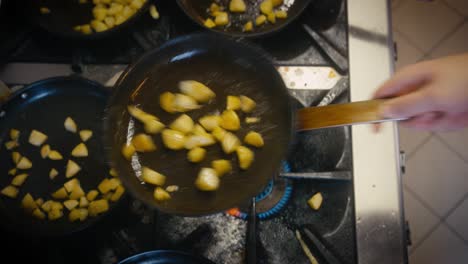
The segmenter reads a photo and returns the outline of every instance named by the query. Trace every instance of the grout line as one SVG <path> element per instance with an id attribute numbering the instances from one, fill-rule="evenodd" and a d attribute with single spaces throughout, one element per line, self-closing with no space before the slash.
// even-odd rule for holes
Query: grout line
<path id="1" fill-rule="evenodd" d="M 447 222 L 445 221 L 443 221 L 444 226 L 448 228 L 452 233 L 453 234 L 457 237 L 463 242 L 464 242 L 464 244 L 468 246 L 468 240 L 463 237 L 460 233 Z"/>
<path id="2" fill-rule="evenodd" d="M 434 136 L 443 144 L 452 151 L 456 155 L 466 163 L 468 163 L 468 160 L 460 153 L 444 140 L 439 134 L 435 133 L 434 132 Z"/>
<path id="3" fill-rule="evenodd" d="M 465 15 L 460 11 L 456 8 L 451 6 L 447 1 L 448 0 L 442 0 L 441 2 L 447 7 L 461 16 L 461 17 L 465 17 Z"/>
<path id="4" fill-rule="evenodd" d="M 411 151 L 407 153 L 407 161 L 406 159 L 407 163 L 415 153 L 424 145 L 432 138 L 433 134 L 432 132 L 422 141 Z"/>
<path id="5" fill-rule="evenodd" d="M 441 46 L 447 39 L 455 33 L 464 25 L 467 20 L 465 17 L 462 17 L 461 21 L 451 30 L 441 36 L 443 37 L 433 45 L 425 54 L 425 56 L 431 55 L 431 53 Z"/>
<path id="6" fill-rule="evenodd" d="M 419 51 L 420 51 L 424 56 L 426 52 L 417 44 L 412 40 L 409 36 L 397 29 L 397 27 L 394 27 L 393 30 L 397 31 L 409 44 Z"/>
<path id="7" fill-rule="evenodd" d="M 421 204 L 435 216 L 441 220 L 443 220 L 444 216 L 439 215 L 431 206 L 427 204 L 427 202 L 422 199 L 422 197 L 413 190 L 408 185 L 404 184 L 404 189 L 412 195 L 415 200 L 419 201 Z"/>
<path id="8" fill-rule="evenodd" d="M 422 236 L 419 242 L 415 243 L 414 243 L 409 252 L 409 255 L 413 254 L 423 243 L 424 242 L 434 233 L 436 229 L 442 225 L 442 221 L 439 220 L 437 224 L 434 226 Z"/>

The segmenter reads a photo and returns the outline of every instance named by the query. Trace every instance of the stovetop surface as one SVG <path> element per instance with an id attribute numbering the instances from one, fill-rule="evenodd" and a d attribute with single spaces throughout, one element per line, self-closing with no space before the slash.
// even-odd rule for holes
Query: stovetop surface
<path id="1" fill-rule="evenodd" d="M 224 213 L 203 217 L 191 218 L 168 215 L 151 210 L 128 196 L 115 211 L 100 223 L 81 234 L 66 238 L 25 241 L 15 237 L 5 252 L 15 252 L 15 245 L 20 242 L 30 253 L 28 257 L 49 263 L 114 263 L 136 253 L 158 249 L 176 249 L 204 256 L 217 263 L 243 263 L 245 251 L 246 221 Z M 295 235 L 295 230 L 305 224 L 311 225 L 324 239 L 327 245 L 343 263 L 356 263 L 356 256 L 354 228 L 353 180 L 332 180 L 296 179 L 287 181 L 292 187 L 292 195 L 284 209 L 274 216 L 258 223 L 258 263 L 309 263 Z M 25 23 L 16 24 L 17 30 L 13 30 L 9 27 L 0 27 L 0 33 L 8 30 L 10 38 L 3 44 L 15 46 L 6 54 L 2 53 L 0 57 L 7 62 L 63 63 L 73 65 L 78 72 L 83 65 L 96 64 L 129 64 L 146 51 L 160 45 L 171 38 L 202 30 L 185 16 L 174 1 L 157 1 L 161 18 L 156 21 L 146 15 L 128 30 L 126 34 L 90 43 L 71 41 L 58 38 Z M 309 8 L 296 22 L 272 36 L 251 41 L 267 51 L 278 66 L 326 66 L 331 64 L 317 48 L 317 44 L 302 28 L 303 23 L 316 28 L 316 21 L 329 22 L 331 15 L 337 15 L 331 27 L 321 33 L 336 46 L 341 53 L 347 56 L 347 26 L 345 4 L 339 13 L 334 9 Z M 345 127 L 324 130 L 298 133 L 291 144 L 292 151 L 287 160 L 289 170 L 294 173 L 352 171 L 350 133 Z M 292 90 L 291 94 L 297 99 L 296 108 L 306 107 L 303 102 L 318 103 L 325 91 L 307 90 Z M 324 198 L 323 207 L 317 211 L 312 210 L 305 201 L 317 192 L 321 192 Z M 318 18 L 317 9 L 324 13 L 325 19 Z M 277 175 L 271 175 L 277 181 L 285 181 Z M 348 101 L 345 93 L 338 101 Z"/>

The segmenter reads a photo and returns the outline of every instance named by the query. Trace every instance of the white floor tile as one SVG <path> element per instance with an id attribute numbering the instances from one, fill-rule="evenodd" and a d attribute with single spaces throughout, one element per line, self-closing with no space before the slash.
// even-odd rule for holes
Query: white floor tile
<path id="1" fill-rule="evenodd" d="M 426 208 L 409 192 L 405 188 L 404 193 L 404 203 L 405 217 L 409 224 L 411 235 L 412 244 L 414 245 L 418 244 L 425 235 L 427 235 L 430 230 L 436 226 L 439 221 L 438 217 L 432 213 Z"/>
<path id="2" fill-rule="evenodd" d="M 462 21 L 462 17 L 439 0 L 430 1 L 401 0 L 403 1 L 394 12 L 393 17 L 393 26 L 406 36 L 411 39 L 411 42 L 417 45 L 422 51 L 427 52 L 437 44 L 447 34 L 451 31 Z"/>
<path id="3" fill-rule="evenodd" d="M 446 222 L 460 234 L 464 239 L 468 241 L 468 199 L 465 199 L 463 203 L 446 219 Z"/>
<path id="4" fill-rule="evenodd" d="M 459 29 L 446 39 L 437 47 L 431 52 L 431 58 L 437 58 L 449 55 L 460 54 L 458 53 L 468 52 L 468 22 L 465 22 Z M 468 0 L 465 1 L 468 3 Z"/>
<path id="5" fill-rule="evenodd" d="M 468 263 L 468 246 L 451 232 L 446 226 L 442 224 L 410 255 L 410 264 L 433 264 L 437 263 L 464 264 Z"/>
<path id="6" fill-rule="evenodd" d="M 465 129 L 458 131 L 441 133 L 437 133 L 438 136 L 452 148 L 464 158 L 464 160 L 468 162 L 468 128 L 465 128 Z"/>
<path id="7" fill-rule="evenodd" d="M 452 151 L 436 137 L 431 137 L 428 141 L 415 152 L 408 160 L 406 164 L 407 171 L 403 180 L 404 184 L 416 193 L 440 216 L 444 215 L 454 206 L 457 201 L 461 200 L 468 190 L 468 164 L 463 161 L 457 154 Z"/>
<path id="8" fill-rule="evenodd" d="M 395 42 L 397 43 L 397 47 L 398 57 L 396 63 L 396 68 L 397 70 L 407 65 L 415 63 L 423 57 L 423 52 L 418 49 L 408 42 L 408 40 L 403 37 L 402 34 L 397 31 L 394 31 L 393 37 Z"/>
<path id="9" fill-rule="evenodd" d="M 468 1 L 466 0 L 445 0 L 445 2 L 451 6 L 453 8 L 458 10 L 458 11 L 466 16 L 468 16 Z"/>
<path id="10" fill-rule="evenodd" d="M 432 135 L 429 132 L 410 129 L 404 127 L 400 125 L 399 126 L 399 133 L 400 149 L 404 151 L 409 156 L 411 155 L 416 148 L 418 146 L 429 137 Z"/>

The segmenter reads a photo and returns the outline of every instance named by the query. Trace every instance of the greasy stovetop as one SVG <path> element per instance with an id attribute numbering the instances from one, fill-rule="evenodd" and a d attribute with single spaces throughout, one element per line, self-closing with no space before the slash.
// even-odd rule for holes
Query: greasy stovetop
<path id="1" fill-rule="evenodd" d="M 276 199 L 284 194 L 284 206 L 258 224 L 258 251 L 259 263 L 309 263 L 295 235 L 295 230 L 305 224 L 311 225 L 324 239 L 327 245 L 343 263 L 356 263 L 354 224 L 353 190 L 352 180 L 335 180 L 332 175 L 341 172 L 351 173 L 351 135 L 345 127 L 325 130 L 299 133 L 291 144 L 291 150 L 282 172 L 300 173 L 329 172 L 331 179 L 284 179 L 276 175 L 271 175 L 275 180 L 273 186 L 288 186 L 288 196 L 284 189 L 268 194 L 259 200 Z M 32 258 L 39 260 L 46 258 L 48 263 L 112 263 L 139 252 L 157 249 L 176 249 L 203 255 L 217 263 L 243 263 L 245 251 L 246 221 L 225 213 L 196 218 L 181 217 L 162 214 L 149 209 L 139 202 L 128 196 L 118 209 L 96 226 L 75 236 L 57 239 L 23 241 L 16 238 L 9 245 L 13 248 L 20 242 Z M 180 35 L 202 30 L 191 22 L 178 8 L 174 1 L 158 1 L 158 7 L 162 16 L 157 22 L 147 15 L 130 28 L 127 36 L 118 36 L 90 44 L 59 39 L 27 24 L 16 24 L 17 31 L 9 30 L 11 38 L 3 44 L 20 43 L 6 54 L 0 52 L 0 57 L 9 62 L 63 63 L 72 65 L 75 72 L 79 73 L 82 67 L 91 64 L 129 64 L 147 50 L 159 46 L 167 40 Z M 338 13 L 333 9 L 309 8 L 299 20 L 275 35 L 252 41 L 265 49 L 272 57 L 278 66 L 324 66 L 333 65 L 322 53 L 317 44 L 303 28 L 303 23 L 317 29 L 317 21 L 329 23 L 332 27 L 322 32 L 335 46 L 337 50 L 347 56 L 347 23 L 343 4 L 339 16 L 330 23 L 329 19 Z M 290 91 L 297 100 L 296 108 L 317 104 L 327 91 L 303 89 Z M 310 208 L 305 201 L 317 192 L 321 192 L 324 198 L 322 208 L 316 212 Z M 348 101 L 346 93 L 337 100 Z M 324 14 L 322 18 L 317 15 L 317 10 Z"/>

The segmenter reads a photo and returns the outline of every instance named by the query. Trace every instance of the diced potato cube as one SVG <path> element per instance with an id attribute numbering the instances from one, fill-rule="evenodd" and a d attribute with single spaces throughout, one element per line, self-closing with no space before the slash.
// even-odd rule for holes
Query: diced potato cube
<path id="1" fill-rule="evenodd" d="M 20 153 L 15 151 L 16 152 L 12 152 L 12 159 L 15 164 L 16 164 L 20 161 L 21 157 L 22 157 Z"/>
<path id="2" fill-rule="evenodd" d="M 64 126 L 66 130 L 71 132 L 76 133 L 77 129 L 77 126 L 75 122 L 71 117 L 68 117 L 65 119 Z M 83 27 L 86 25 L 82 25 L 82 29 L 83 31 Z"/>
<path id="3" fill-rule="evenodd" d="M 232 171 L 232 166 L 230 161 L 228 160 L 221 159 L 219 160 L 215 160 L 211 162 L 211 164 L 213 168 L 216 172 L 218 177 L 222 177 L 223 175 Z"/>
<path id="4" fill-rule="evenodd" d="M 94 18 L 99 21 L 103 21 L 106 17 L 108 12 L 108 9 L 103 7 L 94 7 L 92 11 Z"/>
<path id="5" fill-rule="evenodd" d="M 323 201 L 323 197 L 321 193 L 319 192 L 315 194 L 307 201 L 308 204 L 312 209 L 316 210 L 320 209 L 321 205 Z"/>
<path id="6" fill-rule="evenodd" d="M 85 144 L 84 143 L 80 143 L 73 149 L 71 155 L 75 157 L 87 157 L 88 155 L 88 150 Z"/>
<path id="7" fill-rule="evenodd" d="M 222 117 L 221 127 L 227 130 L 236 131 L 240 129 L 240 120 L 238 116 L 235 111 L 231 110 L 226 110 L 222 112 L 221 119 Z"/>
<path id="8" fill-rule="evenodd" d="M 167 112 L 172 113 L 176 112 L 175 103 L 174 105 L 175 100 L 175 96 L 173 93 L 167 92 L 165 92 L 160 95 L 160 104 L 161 108 Z"/>
<path id="9" fill-rule="evenodd" d="M 243 95 L 240 96 L 241 104 L 241 110 L 246 113 L 251 113 L 256 106 L 256 105 L 255 101 L 248 97 Z"/>
<path id="10" fill-rule="evenodd" d="M 274 12 L 276 13 L 275 14 L 276 18 L 283 19 L 287 18 L 287 13 L 286 11 L 278 10 Z"/>
<path id="11" fill-rule="evenodd" d="M 142 133 L 135 135 L 132 140 L 132 144 L 137 152 L 151 152 L 156 150 L 157 148 L 152 139 L 150 136 Z"/>
<path id="12" fill-rule="evenodd" d="M 218 189 L 219 188 L 220 180 L 215 170 L 211 168 L 202 168 L 199 173 L 196 179 L 195 184 L 195 185 L 199 190 L 204 191 L 213 191 Z"/>
<path id="13" fill-rule="evenodd" d="M 192 132 L 195 135 L 206 135 L 208 134 L 204 128 L 200 125 L 199 124 L 195 124 L 193 129 Z"/>
<path id="14" fill-rule="evenodd" d="M 175 120 L 171 123 L 170 128 L 172 129 L 183 133 L 186 134 L 192 131 L 194 124 L 193 120 L 187 115 L 185 114 L 183 114 L 180 116 Z"/>
<path id="15" fill-rule="evenodd" d="M 96 190 L 91 190 L 87 193 L 86 197 L 88 201 L 92 201 L 96 199 L 95 198 L 98 196 L 99 192 Z"/>
<path id="16" fill-rule="evenodd" d="M 108 16 L 112 16 L 117 14 L 121 12 L 123 10 L 124 6 L 122 4 L 118 3 L 111 3 L 110 7 L 108 8 L 107 13 Z"/>
<path id="17" fill-rule="evenodd" d="M 216 127 L 212 132 L 212 134 L 215 138 L 217 140 L 221 143 L 224 137 L 227 132 L 227 131 L 219 127 Z"/>
<path id="18" fill-rule="evenodd" d="M 233 153 L 240 145 L 240 141 L 237 137 L 237 136 L 229 132 L 226 132 L 221 142 L 222 147 L 223 151 L 227 154 Z"/>
<path id="19" fill-rule="evenodd" d="M 44 204 L 44 200 L 41 198 L 37 198 L 39 199 L 36 199 L 35 203 L 36 201 L 36 203 L 39 207 L 42 206 L 43 202 Z"/>
<path id="20" fill-rule="evenodd" d="M 38 206 L 35 201 L 31 194 L 29 193 L 27 193 L 23 198 L 21 204 L 22 207 L 26 210 L 30 212 L 31 212 L 37 208 Z"/>
<path id="21" fill-rule="evenodd" d="M 98 190 L 103 194 L 105 194 L 111 191 L 116 189 L 121 183 L 119 179 L 115 178 L 110 179 L 104 178 L 98 186 Z"/>
<path id="22" fill-rule="evenodd" d="M 109 207 L 108 201 L 104 199 L 99 199 L 101 200 L 91 201 L 88 207 L 88 211 L 90 216 L 96 216 L 107 211 L 108 211 Z"/>
<path id="23" fill-rule="evenodd" d="M 43 14 L 47 14 L 51 13 L 51 10 L 49 8 L 45 7 L 40 7 L 40 13 Z"/>
<path id="24" fill-rule="evenodd" d="M 210 13 L 218 12 L 223 10 L 224 9 L 217 4 L 216 3 L 212 3 L 209 8 Z"/>
<path id="25" fill-rule="evenodd" d="M 6 196 L 12 198 L 16 198 L 18 194 L 19 190 L 15 187 L 11 185 L 7 186 L 1 190 L 1 194 L 5 195 Z"/>
<path id="26" fill-rule="evenodd" d="M 5 148 L 8 150 L 10 150 L 18 146 L 19 145 L 17 141 L 16 140 L 12 140 L 5 143 Z"/>
<path id="27" fill-rule="evenodd" d="M 164 129 L 162 132 L 162 140 L 165 146 L 170 149 L 175 150 L 179 150 L 183 148 L 184 148 L 185 142 L 186 142 L 186 138 L 184 134 L 178 131 L 169 129 Z"/>
<path id="28" fill-rule="evenodd" d="M 191 97 L 184 94 L 178 93 L 174 95 L 174 101 L 173 105 L 175 110 L 178 112 L 185 112 L 197 109 L 201 107 L 194 98 Z"/>
<path id="29" fill-rule="evenodd" d="M 59 152 L 55 150 L 51 150 L 48 155 L 49 159 L 54 160 L 62 160 L 63 158 L 63 157 Z"/>
<path id="30" fill-rule="evenodd" d="M 213 130 L 217 127 L 219 127 L 222 121 L 222 119 L 220 116 L 214 115 L 209 115 L 207 116 L 201 117 L 199 120 L 200 124 L 208 131 L 212 131 Z"/>
<path id="31" fill-rule="evenodd" d="M 130 105 L 126 107 L 128 111 L 131 116 L 143 123 L 145 123 L 150 120 L 160 120 L 155 116 L 150 114 L 140 109 L 133 105 Z"/>
<path id="32" fill-rule="evenodd" d="M 51 200 L 47 200 L 49 201 L 45 201 L 41 206 L 41 209 L 45 211 L 45 212 L 49 212 L 51 209 L 51 207 L 54 202 Z"/>
<path id="33" fill-rule="evenodd" d="M 243 29 L 244 32 L 251 32 L 253 29 L 253 25 L 252 21 L 248 21 L 248 22 L 244 24 Z"/>
<path id="34" fill-rule="evenodd" d="M 198 102 L 204 103 L 207 102 L 216 97 L 216 94 L 208 87 L 202 83 L 192 80 L 187 80 L 183 81 L 179 81 L 179 90 L 184 94 L 193 98 Z"/>
<path id="35" fill-rule="evenodd" d="M 24 173 L 22 174 L 20 174 L 14 177 L 11 183 L 13 185 L 19 187 L 23 185 L 23 184 L 26 180 L 28 176 L 28 174 Z"/>
<path id="36" fill-rule="evenodd" d="M 71 210 L 69 214 L 69 221 L 72 222 L 79 221 L 77 220 L 84 221 L 88 216 L 88 209 L 84 208 L 77 208 L 72 210 Z"/>
<path id="37" fill-rule="evenodd" d="M 263 14 L 267 15 L 273 12 L 273 4 L 271 0 L 264 0 L 260 5 L 260 10 Z"/>
<path id="38" fill-rule="evenodd" d="M 10 129 L 10 136 L 11 140 L 17 140 L 19 138 L 20 132 L 19 130 L 15 129 Z"/>
<path id="39" fill-rule="evenodd" d="M 196 147 L 200 147 L 209 146 L 215 144 L 216 142 L 214 138 L 211 134 L 206 133 L 205 135 L 192 135 L 187 137 L 185 143 L 185 148 L 190 150 Z"/>
<path id="40" fill-rule="evenodd" d="M 93 133 L 93 131 L 89 130 L 81 130 L 79 133 L 80 137 L 83 142 L 85 142 L 92 137 Z"/>
<path id="41" fill-rule="evenodd" d="M 274 7 L 275 7 L 279 6 L 283 4 L 283 0 L 271 0 L 272 3 Z"/>
<path id="42" fill-rule="evenodd" d="M 170 185 L 168 186 L 167 186 L 165 190 L 170 193 L 171 192 L 175 192 L 179 190 L 179 186 L 175 185 Z"/>
<path id="43" fill-rule="evenodd" d="M 80 186 L 80 183 L 78 179 L 76 178 L 74 178 L 70 180 L 65 183 L 64 184 L 64 188 L 65 188 L 67 192 L 71 193 L 76 188 Z"/>
<path id="44" fill-rule="evenodd" d="M 125 5 L 121 13 L 120 14 L 126 19 L 127 19 L 134 15 L 135 11 L 134 9 L 127 5 L 126 7 Z"/>
<path id="45" fill-rule="evenodd" d="M 52 168 L 49 173 L 49 177 L 52 181 L 58 174 L 58 171 L 54 168 Z"/>
<path id="46" fill-rule="evenodd" d="M 79 204 L 79 202 L 75 200 L 67 200 L 63 202 L 64 206 L 69 210 L 71 211 L 72 210 L 78 206 Z"/>
<path id="47" fill-rule="evenodd" d="M 149 11 L 149 12 L 152 18 L 155 19 L 159 19 L 160 15 L 155 5 L 153 3 L 151 6 L 150 4 Z"/>
<path id="48" fill-rule="evenodd" d="M 156 187 L 153 195 L 156 201 L 163 201 L 171 199 L 171 198 L 170 194 L 160 187 Z"/>
<path id="49" fill-rule="evenodd" d="M 210 18 L 207 18 L 204 22 L 204 26 L 208 28 L 212 28 L 216 26 L 215 22 Z"/>
<path id="50" fill-rule="evenodd" d="M 43 159 L 47 158 L 51 150 L 49 145 L 47 144 L 43 146 L 42 145 L 40 152 L 41 156 Z"/>
<path id="51" fill-rule="evenodd" d="M 244 142 L 252 146 L 258 147 L 262 147 L 264 144 L 263 138 L 262 138 L 261 134 L 258 133 L 253 131 L 251 131 L 245 136 L 244 141 Z"/>
<path id="52" fill-rule="evenodd" d="M 268 21 L 273 24 L 277 23 L 276 22 L 276 17 L 275 13 L 272 12 L 268 14 L 267 17 Z"/>
<path id="53" fill-rule="evenodd" d="M 121 185 L 119 185 L 116 189 L 114 193 L 112 195 L 110 199 L 113 203 L 114 202 L 118 201 L 123 194 L 124 194 L 125 190 L 125 188 Z"/>
<path id="54" fill-rule="evenodd" d="M 245 170 L 249 168 L 251 165 L 254 159 L 254 153 L 248 148 L 244 146 L 240 146 L 236 149 L 237 157 L 238 155 L 239 166 L 240 168 Z"/>
<path id="55" fill-rule="evenodd" d="M 134 146 L 131 144 L 127 145 L 124 145 L 122 148 L 122 155 L 128 160 L 130 160 L 133 155 L 135 152 L 136 151 Z"/>
<path id="56" fill-rule="evenodd" d="M 166 176 L 163 175 L 147 167 L 143 166 L 142 169 L 142 179 L 147 183 L 159 186 L 165 185 L 164 184 L 166 180 Z"/>
<path id="57" fill-rule="evenodd" d="M 52 200 L 51 209 L 52 210 L 62 210 L 64 206 L 59 202 L 53 201 Z"/>
<path id="58" fill-rule="evenodd" d="M 115 190 L 117 187 L 121 185 L 121 183 L 120 179 L 116 178 L 111 178 L 108 183 L 110 186 L 111 190 Z"/>
<path id="59" fill-rule="evenodd" d="M 46 218 L 46 216 L 44 212 L 42 212 L 39 208 L 35 208 L 32 214 L 32 215 L 38 219 L 42 220 Z"/>
<path id="60" fill-rule="evenodd" d="M 265 15 L 260 15 L 256 17 L 255 21 L 255 25 L 258 26 L 262 25 L 266 22 L 267 18 Z"/>
<path id="61" fill-rule="evenodd" d="M 256 117 L 247 117 L 246 116 L 245 121 L 248 124 L 252 124 L 260 122 L 260 118 Z"/>
<path id="62" fill-rule="evenodd" d="M 224 26 L 228 24 L 229 22 L 229 20 L 228 13 L 224 12 L 218 12 L 216 15 L 215 20 L 215 24 L 218 26 Z"/>
<path id="63" fill-rule="evenodd" d="M 229 7 L 229 10 L 232 12 L 239 12 L 241 13 L 246 11 L 246 5 L 244 1 L 242 0 L 231 0 Z"/>
<path id="64" fill-rule="evenodd" d="M 97 20 L 92 20 L 90 24 L 93 29 L 97 32 L 101 32 L 105 31 L 109 29 L 107 25 L 101 21 Z"/>
<path id="65" fill-rule="evenodd" d="M 115 24 L 118 25 L 119 25 L 125 22 L 128 18 L 123 16 L 122 14 L 117 14 L 115 17 Z"/>
<path id="66" fill-rule="evenodd" d="M 144 1 L 140 0 L 133 0 L 130 4 L 131 7 L 137 10 L 141 8 L 143 5 Z"/>
<path id="67" fill-rule="evenodd" d="M 90 25 L 89 24 L 85 24 L 80 26 L 81 33 L 85 34 L 85 35 L 93 33 L 92 32 L 92 30 Z"/>
<path id="68" fill-rule="evenodd" d="M 81 25 L 77 25 L 73 27 L 74 30 L 78 32 L 81 31 Z"/>
<path id="69" fill-rule="evenodd" d="M 148 121 L 144 123 L 144 128 L 145 132 L 151 134 L 155 134 L 159 133 L 163 128 L 164 130 L 165 125 L 161 122 L 153 119 L 154 120 L 148 120 Z"/>
<path id="70" fill-rule="evenodd" d="M 196 163 L 200 162 L 205 158 L 206 154 L 207 151 L 203 148 L 199 147 L 195 147 L 188 152 L 187 157 L 190 162 Z"/>
<path id="71" fill-rule="evenodd" d="M 112 167 L 109 171 L 109 175 L 110 175 L 114 177 L 118 177 L 118 175 L 117 171 L 113 168 Z"/>
<path id="72" fill-rule="evenodd" d="M 27 158 L 23 156 L 22 158 L 21 156 L 21 158 L 17 164 L 17 168 L 20 169 L 29 169 L 33 166 L 32 165 L 31 161 Z"/>
<path id="73" fill-rule="evenodd" d="M 234 96 L 230 95 L 228 96 L 227 97 L 227 105 L 226 109 L 229 110 L 234 110 L 232 111 L 239 110 L 241 107 L 241 102 L 239 97 L 238 96 Z"/>
<path id="74" fill-rule="evenodd" d="M 71 193 L 70 192 L 69 199 L 73 200 L 77 200 L 86 195 L 85 194 L 85 193 L 81 187 L 82 186 L 80 186 L 76 187 Z"/>
<path id="75" fill-rule="evenodd" d="M 63 215 L 63 211 L 61 210 L 50 210 L 48 213 L 48 218 L 51 222 L 52 221 L 56 220 L 62 217 Z"/>
<path id="76" fill-rule="evenodd" d="M 10 175 L 15 175 L 17 171 L 17 169 L 15 168 L 13 168 L 9 170 L 8 173 Z"/>
<path id="77" fill-rule="evenodd" d="M 66 189 L 63 187 L 59 189 L 50 195 L 55 199 L 66 199 L 68 196 Z"/>
<path id="78" fill-rule="evenodd" d="M 108 192 L 108 193 L 102 195 L 101 198 L 101 199 L 105 199 L 105 200 L 109 201 L 113 194 L 112 192 Z"/>
<path id="79" fill-rule="evenodd" d="M 72 177 L 78 173 L 81 169 L 81 168 L 77 163 L 72 160 L 68 160 L 67 166 L 66 169 L 66 175 L 65 173 L 66 178 L 68 178 Z"/>

